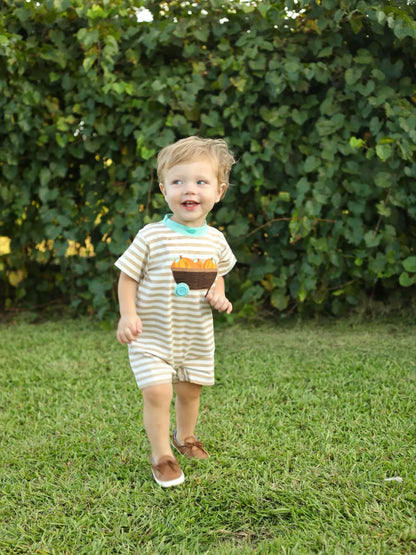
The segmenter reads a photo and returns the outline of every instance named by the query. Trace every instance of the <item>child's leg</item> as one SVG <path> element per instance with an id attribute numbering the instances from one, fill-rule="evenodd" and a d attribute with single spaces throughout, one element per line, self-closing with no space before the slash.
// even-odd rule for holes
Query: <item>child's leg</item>
<path id="1" fill-rule="evenodd" d="M 151 445 L 153 459 L 156 464 L 163 455 L 173 455 L 170 443 L 170 407 L 172 399 L 172 385 L 167 383 L 148 387 L 142 390 L 144 402 L 143 415 L 144 426 Z"/>
<path id="2" fill-rule="evenodd" d="M 200 397 L 202 386 L 200 385 L 187 382 L 179 382 L 174 385 L 176 396 L 175 406 L 176 410 L 176 438 L 181 445 L 185 439 L 193 436 L 199 412 Z"/>

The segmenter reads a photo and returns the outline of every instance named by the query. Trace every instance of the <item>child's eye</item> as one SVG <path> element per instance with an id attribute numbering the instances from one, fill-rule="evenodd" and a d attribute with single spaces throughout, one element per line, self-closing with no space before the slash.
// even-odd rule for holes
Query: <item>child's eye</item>
<path id="1" fill-rule="evenodd" d="M 208 182 L 202 179 L 200 180 L 198 180 L 197 184 L 200 185 L 206 185 L 207 183 Z"/>
<path id="2" fill-rule="evenodd" d="M 174 185 L 178 185 L 182 184 L 182 180 L 178 179 L 176 179 L 172 181 L 173 186 Z"/>

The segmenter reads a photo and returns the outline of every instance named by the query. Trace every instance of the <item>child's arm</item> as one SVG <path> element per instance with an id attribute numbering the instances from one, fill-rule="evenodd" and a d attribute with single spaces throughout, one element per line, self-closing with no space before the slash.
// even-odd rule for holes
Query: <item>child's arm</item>
<path id="1" fill-rule="evenodd" d="M 225 295 L 225 285 L 224 278 L 220 276 L 217 280 L 214 287 L 210 289 L 210 290 L 206 296 L 207 301 L 209 302 L 211 306 L 220 312 L 226 311 L 227 314 L 230 314 L 232 310 L 232 305 Z"/>
<path id="2" fill-rule="evenodd" d="M 142 323 L 136 312 L 135 302 L 138 283 L 123 272 L 121 271 L 118 284 L 118 293 L 120 313 L 120 317 L 117 330 L 117 339 L 121 344 L 130 343 L 135 340 L 142 330 Z"/>

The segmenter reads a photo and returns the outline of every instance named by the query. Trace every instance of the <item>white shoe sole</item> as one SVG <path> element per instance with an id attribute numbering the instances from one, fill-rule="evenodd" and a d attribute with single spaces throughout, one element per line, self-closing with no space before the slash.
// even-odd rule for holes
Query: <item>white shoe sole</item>
<path id="1" fill-rule="evenodd" d="M 158 484 L 162 487 L 166 488 L 182 484 L 185 480 L 185 477 L 182 471 L 181 475 L 177 479 L 166 481 L 158 480 L 152 468 L 152 473 L 155 481 Z"/>

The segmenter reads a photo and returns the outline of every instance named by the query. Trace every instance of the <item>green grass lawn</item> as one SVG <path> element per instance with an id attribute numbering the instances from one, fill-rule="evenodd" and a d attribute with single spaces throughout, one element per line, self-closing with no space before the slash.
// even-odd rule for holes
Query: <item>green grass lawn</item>
<path id="1" fill-rule="evenodd" d="M 21 322 L 0 325 L 0 480 L 0 553 L 44 554 L 187 554 L 278 553 L 379 554 L 416 553 L 416 353 L 415 326 L 398 322 L 360 323 L 345 322 L 289 324 L 279 327 L 220 327 L 217 331 L 217 385 L 203 391 L 198 434 L 211 454 L 209 461 L 179 460 L 187 478 L 183 486 L 164 490 L 153 481 L 148 461 L 148 446 L 141 422 L 142 399 L 129 368 L 126 349 L 116 343 L 114 331 L 106 331 L 90 320 L 62 321 L 32 325 Z"/>

